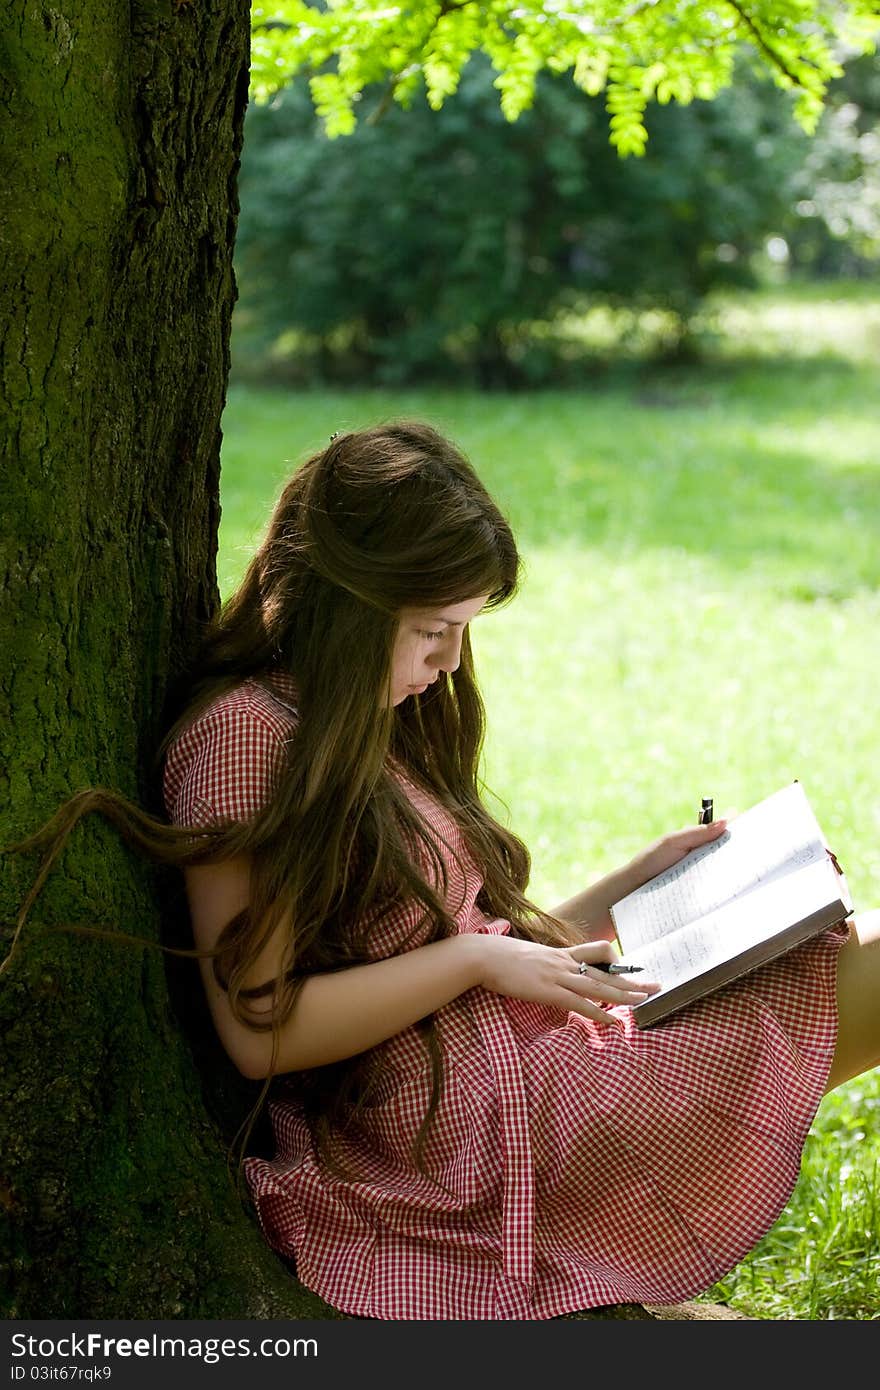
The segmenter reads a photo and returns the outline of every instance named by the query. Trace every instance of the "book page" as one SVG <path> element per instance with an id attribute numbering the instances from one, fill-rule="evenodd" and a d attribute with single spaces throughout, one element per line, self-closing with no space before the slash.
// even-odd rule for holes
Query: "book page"
<path id="1" fill-rule="evenodd" d="M 729 902 L 741 897 L 800 866 L 827 860 L 822 833 L 800 783 L 794 782 L 733 819 L 719 839 L 685 856 L 681 861 L 612 906 L 612 913 L 621 947 L 628 957 L 632 951 L 671 933 L 688 922 L 702 918 Z"/>
<path id="2" fill-rule="evenodd" d="M 665 937 L 626 953 L 627 963 L 643 966 L 648 979 L 661 982 L 664 992 L 765 941 L 769 941 L 837 898 L 841 892 L 837 874 L 827 856 L 821 861 L 807 863 L 793 872 L 769 880 L 760 894 L 742 896 Z"/>

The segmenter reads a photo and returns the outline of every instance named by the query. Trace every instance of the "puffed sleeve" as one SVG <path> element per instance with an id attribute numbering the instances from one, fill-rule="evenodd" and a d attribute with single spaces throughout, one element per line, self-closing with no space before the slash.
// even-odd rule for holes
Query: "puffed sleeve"
<path id="1" fill-rule="evenodd" d="M 226 822 L 250 820 L 263 808 L 274 791 L 284 762 L 285 745 L 292 735 L 292 725 L 248 694 L 233 692 L 215 702 L 180 733 L 167 750 L 163 775 L 163 794 L 167 816 L 176 825 L 207 826 Z"/>

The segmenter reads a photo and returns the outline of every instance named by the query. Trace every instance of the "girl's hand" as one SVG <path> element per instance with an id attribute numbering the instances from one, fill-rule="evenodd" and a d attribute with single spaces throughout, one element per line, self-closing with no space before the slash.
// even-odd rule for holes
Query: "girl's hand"
<path id="1" fill-rule="evenodd" d="M 554 947 L 510 937 L 480 934 L 481 959 L 478 968 L 478 984 L 495 993 L 572 1011 L 601 1024 L 616 1024 L 617 1020 L 598 1005 L 633 1005 L 641 1002 L 661 987 L 655 982 L 642 982 L 640 977 L 612 976 L 597 971 L 581 974 L 578 969 L 579 962 L 612 962 L 620 958 L 609 942 L 582 943 L 572 947 Z"/>
<path id="2" fill-rule="evenodd" d="M 635 856 L 625 870 L 629 885 L 627 892 L 633 891 L 652 878 L 674 865 L 689 852 L 717 840 L 727 828 L 729 818 L 722 818 L 708 825 L 692 825 L 662 837 Z"/>
<path id="3" fill-rule="evenodd" d="M 554 915 L 575 925 L 589 942 L 616 941 L 616 931 L 610 912 L 611 905 L 626 896 L 654 876 L 673 865 L 689 851 L 718 839 L 729 822 L 723 818 L 712 824 L 704 826 L 692 825 L 655 841 L 626 864 L 608 874 L 553 910 Z"/>

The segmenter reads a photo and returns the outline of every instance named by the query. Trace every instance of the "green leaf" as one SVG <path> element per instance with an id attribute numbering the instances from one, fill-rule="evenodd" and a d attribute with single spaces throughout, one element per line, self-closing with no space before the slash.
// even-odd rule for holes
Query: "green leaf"
<path id="1" fill-rule="evenodd" d="M 355 101 L 371 83 L 391 84 L 399 104 L 406 104 L 415 89 L 414 73 L 423 78 L 430 105 L 437 110 L 458 91 L 461 73 L 472 52 L 483 51 L 495 66 L 502 113 L 512 122 L 533 104 L 536 78 L 541 71 L 572 72 L 573 85 L 592 97 L 613 85 L 618 92 L 609 108 L 614 114 L 643 111 L 646 102 L 687 104 L 696 98 L 712 101 L 731 82 L 735 52 L 746 49 L 779 86 L 794 89 L 793 117 L 805 130 L 815 130 L 830 81 L 841 74 L 840 52 L 873 51 L 880 33 L 880 5 L 874 0 L 751 0 L 748 5 L 719 7 L 716 0 L 654 0 L 622 7 L 616 0 L 465 0 L 401 0 L 387 5 L 378 0 L 281 0 L 253 6 L 252 91 L 255 101 L 264 102 L 299 71 L 307 74 L 328 134 L 350 133 L 356 126 Z M 644 125 L 633 120 L 615 127 L 614 144 L 623 154 L 644 148 Z M 334 70 L 342 84 L 331 82 Z"/>

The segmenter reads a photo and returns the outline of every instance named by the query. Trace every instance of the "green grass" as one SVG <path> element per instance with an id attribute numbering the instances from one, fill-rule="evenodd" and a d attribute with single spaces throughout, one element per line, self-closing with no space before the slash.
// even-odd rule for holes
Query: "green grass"
<path id="1" fill-rule="evenodd" d="M 880 299 L 856 287 L 764 294 L 719 305 L 722 333 L 706 366 L 693 370 L 605 372 L 578 391 L 511 396 L 422 391 L 285 393 L 233 388 L 224 421 L 220 582 L 225 594 L 237 583 L 285 477 L 333 432 L 405 415 L 427 419 L 460 443 L 513 524 L 525 561 L 525 585 L 510 608 L 474 622 L 472 638 L 490 720 L 484 766 L 491 808 L 525 839 L 533 854 L 532 897 L 550 908 L 666 830 L 694 819 L 701 795 L 713 795 L 717 812 L 747 806 L 794 777 L 801 779 L 848 877 L 857 907 L 880 905 L 880 645 L 880 372 Z M 750 1257 L 714 1293 L 754 1317 L 871 1319 L 880 1312 L 879 1074 L 850 1084 L 822 1103 L 807 1149 L 801 1178 L 786 1211 Z"/>

